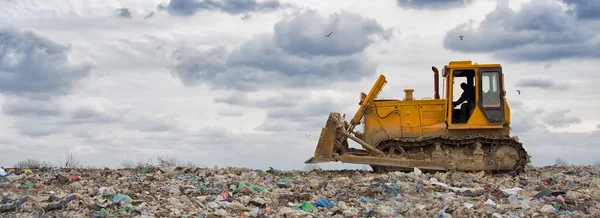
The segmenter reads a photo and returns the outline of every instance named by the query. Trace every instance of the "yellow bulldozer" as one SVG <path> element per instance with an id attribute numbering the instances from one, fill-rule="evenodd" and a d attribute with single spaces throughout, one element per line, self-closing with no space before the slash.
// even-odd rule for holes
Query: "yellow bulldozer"
<path id="1" fill-rule="evenodd" d="M 433 65 L 434 83 L 434 96 L 417 100 L 413 96 L 414 89 L 404 89 L 404 99 L 376 99 L 387 81 L 385 75 L 380 75 L 367 95 L 360 92 L 359 108 L 349 124 L 340 113 L 330 113 L 325 126 L 322 130 L 313 156 L 305 161 L 306 165 L 327 162 L 338 162 L 370 165 L 376 172 L 399 171 L 408 171 L 417 168 L 426 172 L 445 171 L 461 171 L 468 172 L 485 171 L 491 173 L 503 173 L 520 174 L 531 160 L 518 138 L 510 135 L 510 108 L 506 100 L 504 85 L 504 76 L 501 64 L 478 64 L 471 61 L 451 61 L 441 70 L 444 81 L 444 96 L 440 99 L 439 86 L 439 70 Z M 463 91 L 472 93 L 460 98 L 458 102 L 451 99 L 461 96 L 453 91 Z M 362 149 L 349 147 L 348 139 L 355 141 Z M 364 128 L 362 133 L 354 129 L 362 123 Z M 463 81 L 460 86 L 454 83 Z M 466 102 L 456 108 L 462 101 Z"/>

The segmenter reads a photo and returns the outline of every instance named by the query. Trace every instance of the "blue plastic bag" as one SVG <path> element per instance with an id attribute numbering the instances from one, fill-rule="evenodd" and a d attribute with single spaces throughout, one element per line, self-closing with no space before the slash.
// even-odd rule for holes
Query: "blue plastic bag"
<path id="1" fill-rule="evenodd" d="M 318 200 L 314 203 L 315 206 L 322 207 L 330 209 L 334 207 L 334 204 L 329 201 L 325 198 L 322 198 Z"/>
<path id="2" fill-rule="evenodd" d="M 113 196 L 113 202 L 118 202 L 131 203 L 132 199 L 127 195 L 121 194 L 117 194 Z"/>

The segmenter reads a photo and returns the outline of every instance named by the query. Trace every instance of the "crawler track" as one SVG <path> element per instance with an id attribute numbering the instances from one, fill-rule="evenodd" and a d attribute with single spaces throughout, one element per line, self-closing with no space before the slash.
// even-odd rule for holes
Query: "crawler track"
<path id="1" fill-rule="evenodd" d="M 530 162 L 530 158 L 526 151 L 520 142 L 513 138 L 506 136 L 485 136 L 480 135 L 476 136 L 446 137 L 413 138 L 395 139 L 384 140 L 377 144 L 376 148 L 384 152 L 389 157 L 397 158 L 438 162 L 442 166 L 446 167 L 452 170 L 463 171 L 486 171 L 496 173 L 509 173 L 518 174 L 522 172 L 526 165 Z M 408 169 L 380 166 L 370 165 L 376 171 L 382 172 L 391 171 L 408 171 L 413 169 Z M 476 148 L 480 145 L 480 150 Z"/>

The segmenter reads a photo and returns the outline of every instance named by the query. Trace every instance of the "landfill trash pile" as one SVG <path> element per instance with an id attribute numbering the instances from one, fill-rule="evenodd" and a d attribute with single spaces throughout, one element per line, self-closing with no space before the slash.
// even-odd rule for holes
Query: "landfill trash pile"
<path id="1" fill-rule="evenodd" d="M 126 169 L 0 169 L 0 217 L 38 217 L 45 214 L 49 217 L 253 217 L 481 217 L 595 217 L 600 217 L 599 175 L 600 167 L 585 167 L 579 166 L 534 168 L 530 166 L 520 176 L 502 175 L 487 175 L 483 172 L 475 173 L 424 173 L 416 168 L 411 173 L 393 172 L 382 174 L 358 170 L 326 171 L 280 171 L 275 169 L 261 170 L 238 168 L 187 168 L 175 167 Z"/>

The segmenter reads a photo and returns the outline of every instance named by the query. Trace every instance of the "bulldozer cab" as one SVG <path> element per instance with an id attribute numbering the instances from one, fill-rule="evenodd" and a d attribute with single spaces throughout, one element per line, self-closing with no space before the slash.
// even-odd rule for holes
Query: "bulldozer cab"
<path id="1" fill-rule="evenodd" d="M 483 65 L 473 64 L 468 60 L 463 62 L 452 62 L 444 67 L 442 76 L 446 79 L 445 99 L 447 99 L 448 111 L 447 121 L 449 129 L 471 129 L 494 128 L 501 128 L 505 122 L 505 107 L 504 97 L 505 93 L 504 89 L 502 69 L 499 64 L 487 64 Z"/>

